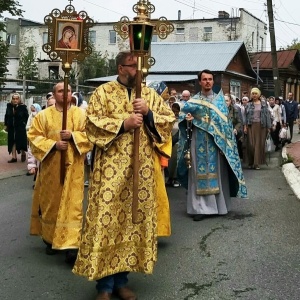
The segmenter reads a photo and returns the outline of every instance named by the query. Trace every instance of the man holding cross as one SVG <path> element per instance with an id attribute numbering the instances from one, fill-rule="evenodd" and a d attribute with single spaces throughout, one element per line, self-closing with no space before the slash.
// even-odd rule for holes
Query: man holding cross
<path id="1" fill-rule="evenodd" d="M 91 97 L 87 111 L 87 134 L 89 139 L 94 145 L 92 161 L 92 175 L 90 179 L 86 220 L 80 248 L 73 272 L 86 277 L 90 280 L 97 280 L 98 300 L 110 300 L 112 293 L 116 293 L 120 299 L 129 300 L 135 300 L 136 296 L 127 286 L 127 276 L 129 272 L 140 272 L 151 274 L 157 258 L 157 215 L 156 184 L 154 178 L 154 143 L 164 144 L 170 139 L 172 127 L 175 120 L 174 114 L 164 101 L 153 89 L 142 85 L 141 98 L 136 98 L 136 90 L 137 58 L 129 52 L 120 52 L 116 58 L 118 77 L 116 81 L 109 82 L 98 87 Z M 133 167 L 134 163 L 139 163 L 138 200 L 138 222 L 132 223 L 133 177 Z M 133 160 L 134 129 L 140 128 L 139 162 Z"/>
<path id="2" fill-rule="evenodd" d="M 247 197 L 247 192 L 237 148 L 231 120 L 228 117 L 228 111 L 222 91 L 217 94 L 213 93 L 214 76 L 210 70 L 204 70 L 198 74 L 199 85 L 201 86 L 201 91 L 191 99 L 182 107 L 179 119 L 179 124 L 180 136 L 178 148 L 178 178 L 184 187 L 188 190 L 187 199 L 187 213 L 193 216 L 193 221 L 200 221 L 210 216 L 227 214 L 231 207 L 230 197 Z M 187 158 L 189 165 L 185 164 Z"/>
<path id="3" fill-rule="evenodd" d="M 57 250 L 67 250 L 66 255 L 66 263 L 74 263 L 79 246 L 82 228 L 84 188 L 83 181 L 84 159 L 85 155 L 92 147 L 91 143 L 88 141 L 85 130 L 85 114 L 83 110 L 71 104 L 72 93 L 69 85 L 66 99 L 64 100 L 64 82 L 58 82 L 53 89 L 53 95 L 56 101 L 54 105 L 43 110 L 34 118 L 31 126 L 28 132 L 28 137 L 33 155 L 40 161 L 40 167 L 34 188 L 30 232 L 33 235 L 40 235 L 46 244 L 46 254 L 51 255 L 57 253 Z M 65 176 L 63 184 L 60 179 L 61 163 L 61 153 L 65 150 Z M 68 101 L 67 102 L 66 130 L 62 130 L 63 110 L 64 101 Z"/>

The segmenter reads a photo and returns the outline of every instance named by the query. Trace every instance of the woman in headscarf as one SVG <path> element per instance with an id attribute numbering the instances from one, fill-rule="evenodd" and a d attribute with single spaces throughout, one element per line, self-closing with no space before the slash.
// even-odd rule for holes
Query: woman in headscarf
<path id="1" fill-rule="evenodd" d="M 20 154 L 21 152 L 21 160 L 23 163 L 26 159 L 27 144 L 26 125 L 28 117 L 28 111 L 26 105 L 22 104 L 20 94 L 14 93 L 12 96 L 11 102 L 7 104 L 7 109 L 6 109 L 4 125 L 5 125 L 5 129 L 8 133 L 8 150 L 9 154 L 12 154 L 12 158 L 7 163 L 13 163 L 17 162 L 17 153 Z"/>
<path id="2" fill-rule="evenodd" d="M 247 134 L 247 150 L 248 166 L 250 169 L 254 169 L 259 170 L 261 164 L 266 164 L 265 146 L 267 135 L 270 131 L 272 125 L 270 112 L 267 104 L 264 100 L 260 100 L 261 92 L 258 88 L 252 88 L 251 93 L 251 102 L 248 103 L 245 110 L 246 120 L 246 124 L 244 127 L 244 133 Z"/>
<path id="3" fill-rule="evenodd" d="M 28 146 L 27 165 L 27 169 L 28 171 L 26 175 L 29 176 L 29 175 L 33 175 L 36 173 L 37 169 L 38 162 L 36 158 L 33 156 L 31 151 L 30 146 Z M 41 106 L 37 103 L 35 103 L 31 105 L 31 112 L 28 119 L 26 127 L 27 132 L 31 126 L 33 119 L 36 115 L 36 114 L 42 110 Z"/>

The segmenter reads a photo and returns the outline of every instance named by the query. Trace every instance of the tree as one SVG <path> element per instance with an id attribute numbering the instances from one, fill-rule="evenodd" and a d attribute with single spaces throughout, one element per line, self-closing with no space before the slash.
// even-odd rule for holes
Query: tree
<path id="1" fill-rule="evenodd" d="M 89 56 L 85 58 L 83 62 L 79 62 L 78 64 L 79 70 L 79 83 L 84 85 L 84 81 L 88 79 L 99 77 L 107 76 L 116 74 L 115 65 L 115 61 L 114 57 L 110 58 L 109 57 L 107 53 L 102 54 L 100 51 L 96 51 L 94 47 L 92 45 L 92 52 Z"/>
<path id="2" fill-rule="evenodd" d="M 0 0 L 0 19 L 3 19 L 3 13 L 6 12 L 10 13 L 13 16 L 22 16 L 23 11 L 20 7 L 20 5 L 18 1 L 12 0 Z M 9 47 L 3 39 L 1 35 L 0 36 L 0 77 L 3 78 L 8 71 L 7 67 L 8 63 L 8 59 L 7 58 Z M 2 22 L 0 22 L 0 32 L 6 31 L 5 30 L 5 24 Z M 0 80 L 0 86 L 3 86 L 5 80 L 1 79 Z"/>
<path id="3" fill-rule="evenodd" d="M 22 14 L 24 11 L 20 8 L 21 6 L 18 1 L 12 0 L 0 0 L 0 19 L 3 19 L 3 13 L 6 12 L 7 12 L 13 16 L 22 16 Z M 5 31 L 5 25 L 4 23 L 0 23 L 0 31 Z"/>
<path id="4" fill-rule="evenodd" d="M 25 74 L 26 79 L 37 79 L 38 77 L 38 67 L 36 61 L 36 49 L 33 47 L 28 47 L 21 51 L 20 52 L 20 56 L 18 73 L 18 77 L 22 79 Z"/>
<path id="5" fill-rule="evenodd" d="M 300 40 L 299 42 L 298 38 L 292 40 L 292 44 L 287 46 L 287 50 L 291 50 L 293 49 L 300 50 Z"/>

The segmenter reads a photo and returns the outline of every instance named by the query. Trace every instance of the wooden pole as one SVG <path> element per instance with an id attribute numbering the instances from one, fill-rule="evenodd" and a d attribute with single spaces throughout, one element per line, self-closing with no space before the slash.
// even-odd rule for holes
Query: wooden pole
<path id="1" fill-rule="evenodd" d="M 138 196 L 139 182 L 139 148 L 140 128 L 136 128 L 134 131 L 134 138 L 133 159 L 133 190 L 132 211 L 132 222 L 135 224 L 139 223 L 138 222 L 138 200 L 139 200 Z M 142 74 L 142 57 L 138 55 L 137 60 L 137 64 L 136 85 L 136 98 L 141 98 L 141 94 Z"/>
<path id="2" fill-rule="evenodd" d="M 71 69 L 71 65 L 69 63 L 65 63 L 62 67 L 65 73 L 64 78 L 64 94 L 63 107 L 62 126 L 62 130 L 66 130 L 67 126 L 67 119 L 68 103 L 67 98 L 68 100 L 68 95 L 69 77 L 69 73 Z M 65 175 L 66 155 L 66 151 L 64 150 L 65 151 L 61 151 L 60 171 L 60 181 L 63 186 L 64 183 Z"/>
<path id="3" fill-rule="evenodd" d="M 272 67 L 273 71 L 274 89 L 274 95 L 278 97 L 281 94 L 280 89 L 279 71 L 278 67 L 278 63 L 276 46 L 276 42 L 275 31 L 274 22 L 273 7 L 272 0 L 267 0 L 268 15 L 269 21 L 269 25 L 270 39 L 271 47 Z"/>

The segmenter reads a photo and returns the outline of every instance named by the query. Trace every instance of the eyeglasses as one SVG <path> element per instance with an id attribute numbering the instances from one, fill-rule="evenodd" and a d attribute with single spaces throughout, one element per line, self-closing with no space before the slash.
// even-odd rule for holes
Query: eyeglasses
<path id="1" fill-rule="evenodd" d="M 16 97 L 13 97 L 12 100 L 18 100 L 20 98 Z"/>
<path id="2" fill-rule="evenodd" d="M 137 68 L 137 64 L 124 64 L 121 66 L 126 67 L 128 67 Z"/>

